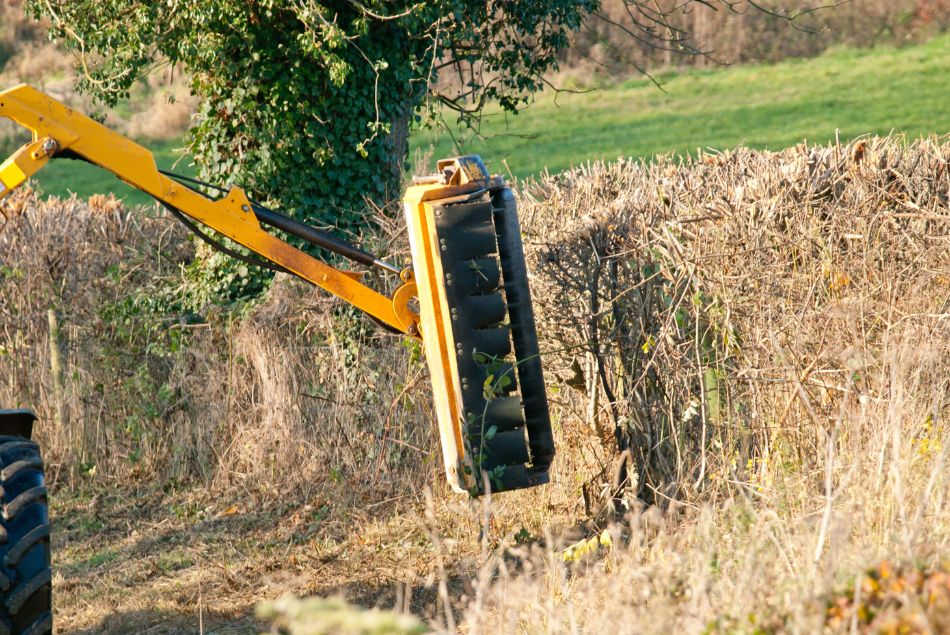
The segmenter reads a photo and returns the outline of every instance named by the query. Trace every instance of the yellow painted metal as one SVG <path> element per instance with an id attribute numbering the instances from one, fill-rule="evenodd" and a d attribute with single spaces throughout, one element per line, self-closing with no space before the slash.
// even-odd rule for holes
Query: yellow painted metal
<path id="1" fill-rule="evenodd" d="M 33 141 L 23 146 L 19 149 L 0 166 L 0 198 L 17 187 L 44 166 L 49 159 L 51 153 L 55 150 L 56 144 L 54 140 L 47 138 Z"/>
<path id="2" fill-rule="evenodd" d="M 474 483 L 464 469 L 465 451 L 460 422 L 461 403 L 459 385 L 452 367 L 454 343 L 448 341 L 442 307 L 446 304 L 438 252 L 438 244 L 434 227 L 432 206 L 427 202 L 440 194 L 445 186 L 436 183 L 409 187 L 403 198 L 420 310 L 420 327 L 426 360 L 429 367 L 437 420 L 439 425 L 444 466 L 449 484 L 456 490 L 467 491 Z"/>
<path id="3" fill-rule="evenodd" d="M 449 484 L 459 492 L 471 492 L 476 486 L 473 463 L 464 441 L 460 378 L 455 351 L 455 343 L 449 326 L 451 318 L 444 285 L 444 275 L 434 215 L 436 205 L 462 201 L 478 195 L 494 184 L 480 166 L 470 166 L 457 162 L 439 162 L 440 175 L 418 180 L 416 185 L 409 187 L 403 197 L 419 304 L 420 326 L 427 363 L 429 366 L 445 470 Z"/>
<path id="4" fill-rule="evenodd" d="M 52 153 L 70 151 L 116 175 L 119 179 L 180 211 L 241 245 L 350 303 L 401 332 L 416 335 L 418 330 L 406 303 L 410 299 L 396 291 L 402 305 L 396 308 L 394 300 L 362 284 L 357 275 L 339 270 L 308 255 L 262 229 L 243 190 L 234 186 L 221 199 L 213 200 L 158 172 L 153 155 L 145 148 L 30 86 L 22 84 L 0 93 L 0 116 L 10 118 L 33 132 L 33 141 L 22 148 L 0 167 L 0 199 L 44 165 Z"/>
<path id="5" fill-rule="evenodd" d="M 460 378 L 452 329 L 448 328 L 451 318 L 445 287 L 440 247 L 435 225 L 435 206 L 462 202 L 477 198 L 489 189 L 503 186 L 503 179 L 491 177 L 480 161 L 471 156 L 438 161 L 436 175 L 418 178 L 403 196 L 419 306 L 420 328 L 427 362 L 429 366 L 445 470 L 449 484 L 459 492 L 472 492 L 476 487 L 473 462 L 464 440 Z"/>
<path id="6" fill-rule="evenodd" d="M 417 287 L 412 272 L 407 270 L 404 276 L 405 283 L 396 289 L 393 295 L 393 304 L 397 317 L 406 328 L 406 330 L 414 335 L 418 334 L 419 315 L 411 309 L 410 304 L 418 295 Z"/>

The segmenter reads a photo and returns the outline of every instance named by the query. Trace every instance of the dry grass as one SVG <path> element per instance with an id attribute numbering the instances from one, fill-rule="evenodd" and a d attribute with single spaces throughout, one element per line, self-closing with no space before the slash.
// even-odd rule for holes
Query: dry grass
<path id="1" fill-rule="evenodd" d="M 532 253 L 542 328 L 548 339 L 548 364 L 574 385 L 560 396 L 565 407 L 605 438 L 617 425 L 635 453 L 637 494 L 644 501 L 707 499 L 723 479 L 769 478 L 774 465 L 795 464 L 805 471 L 820 464 L 825 445 L 824 429 L 858 402 L 891 401 L 892 369 L 901 347 L 928 341 L 928 350 L 939 350 L 946 331 L 946 302 L 950 289 L 946 259 L 947 149 L 934 139 L 907 147 L 890 140 L 868 139 L 843 147 L 797 147 L 774 155 L 743 150 L 705 157 L 687 166 L 664 160 L 649 166 L 622 162 L 554 176 L 528 188 L 522 208 L 526 227 L 538 237 Z M 945 416 L 941 379 L 946 372 L 941 355 L 932 360 L 913 360 L 916 369 L 935 365 L 919 383 L 939 391 L 914 407 L 926 407 L 920 419 Z"/>
<path id="2" fill-rule="evenodd" d="M 949 146 L 933 138 L 907 146 L 888 139 L 867 139 L 845 147 L 794 148 L 774 155 L 740 150 L 682 165 L 669 163 L 600 165 L 540 181 L 523 194 L 522 212 L 532 239 L 536 291 L 549 348 L 548 367 L 567 381 L 557 398 L 564 430 L 587 425 L 587 450 L 611 477 L 614 424 L 630 442 L 633 468 L 627 515 L 614 529 L 622 546 L 603 561 L 572 569 L 548 555 L 538 559 L 533 575 L 502 576 L 492 587 L 486 609 L 469 614 L 472 632 L 604 632 L 627 624 L 630 632 L 821 632 L 828 617 L 822 595 L 859 578 L 864 567 L 884 557 L 920 564 L 926 572 L 946 558 L 950 518 L 944 497 L 948 438 L 950 321 Z M 885 624 L 902 624 L 912 632 L 941 632 L 947 620 L 947 600 L 906 584 L 886 604 L 827 625 L 833 632 L 886 632 Z M 587 502 L 604 490 L 584 483 Z"/>
<path id="3" fill-rule="evenodd" d="M 522 189 L 521 207 L 560 449 L 551 486 L 497 497 L 486 507 L 456 500 L 442 488 L 424 370 L 412 347 L 379 335 L 333 300 L 286 278 L 241 319 L 179 314 L 165 324 L 142 301 L 181 281 L 182 235 L 167 219 L 131 215 L 108 200 L 40 203 L 26 195 L 4 205 L 9 218 L 0 233 L 1 402 L 36 406 L 54 483 L 58 618 L 64 632 L 194 632 L 199 622 L 220 632 L 254 632 L 253 604 L 284 593 L 342 595 L 359 604 L 413 610 L 439 629 L 467 632 L 886 632 L 903 624 L 911 632 L 939 632 L 948 616 L 939 576 L 950 530 L 946 504 L 950 257 L 950 146 L 943 140 L 866 139 L 847 146 L 793 148 L 776 154 L 742 150 L 687 163 L 599 165 L 541 180 Z M 613 549 L 574 564 L 562 561 L 558 545 L 605 527 L 613 534 Z M 48 309 L 59 317 L 65 369 L 60 398 L 50 373 Z M 886 558 L 899 582 L 873 589 L 864 573 Z M 616 438 L 629 443 L 630 482 L 619 488 Z M 421 493 L 426 484 L 436 491 L 430 504 Z"/>
<path id="4" fill-rule="evenodd" d="M 0 325 L 8 354 L 0 358 L 3 403 L 32 405 L 46 422 L 42 436 L 57 481 L 74 485 L 92 470 L 100 481 L 201 482 L 219 488 L 241 487 L 254 494 L 272 498 L 316 483 L 363 496 L 395 494 L 427 478 L 435 467 L 428 401 L 419 357 L 407 364 L 411 349 L 381 335 L 341 304 L 306 286 L 282 278 L 264 301 L 239 320 L 184 311 L 168 313 L 163 297 L 181 280 L 180 267 L 191 255 L 181 229 L 167 217 L 132 213 L 109 199 L 95 199 L 89 206 L 73 200 L 40 203 L 27 194 L 6 204 L 8 219 L 0 238 L 0 260 L 4 273 L 0 286 Z M 58 393 L 51 373 L 49 311 L 55 312 L 59 324 L 63 388 Z"/>

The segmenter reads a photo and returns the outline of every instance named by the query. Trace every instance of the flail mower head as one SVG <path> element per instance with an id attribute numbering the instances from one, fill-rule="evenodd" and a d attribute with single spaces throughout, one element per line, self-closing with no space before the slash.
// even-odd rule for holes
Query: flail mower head
<path id="1" fill-rule="evenodd" d="M 499 177 L 491 177 L 479 157 L 471 156 L 439 161 L 437 175 L 417 178 L 404 197 L 420 315 L 420 327 L 431 376 L 446 471 L 451 486 L 477 495 L 546 484 L 554 447 L 526 268 L 514 196 Z"/>

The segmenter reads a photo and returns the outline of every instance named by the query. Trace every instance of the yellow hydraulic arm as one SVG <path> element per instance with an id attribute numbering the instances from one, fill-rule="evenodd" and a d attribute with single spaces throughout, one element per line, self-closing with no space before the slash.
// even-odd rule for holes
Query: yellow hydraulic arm
<path id="1" fill-rule="evenodd" d="M 32 132 L 32 141 L 21 148 L 0 166 L 0 199 L 44 166 L 53 155 L 70 153 L 111 172 L 123 181 L 289 271 L 354 305 L 398 332 L 418 336 L 418 317 L 408 306 L 409 300 L 415 295 L 411 272 L 399 270 L 347 244 L 253 204 L 241 188 L 233 187 L 222 197 L 215 200 L 166 176 L 159 171 L 149 150 L 26 84 L 0 92 L 0 116 L 10 118 Z M 339 270 L 311 256 L 264 230 L 259 219 L 260 213 L 291 234 L 295 228 L 314 234 L 328 242 L 320 245 L 333 250 L 336 245 L 348 256 L 368 265 L 375 265 L 401 274 L 402 284 L 390 298 L 360 283 L 358 274 Z"/>
<path id="2" fill-rule="evenodd" d="M 0 117 L 8 117 L 31 131 L 33 138 L 0 166 L 0 199 L 33 175 L 53 157 L 78 158 L 104 168 L 128 184 L 152 196 L 193 228 L 187 217 L 207 226 L 274 264 L 347 301 L 391 329 L 422 340 L 430 372 L 447 478 L 454 488 L 476 494 L 536 486 L 547 482 L 554 446 L 514 196 L 499 177 L 490 177 L 479 157 L 462 157 L 438 162 L 439 174 L 418 179 L 403 196 L 413 267 L 403 271 L 339 239 L 256 204 L 239 187 L 231 187 L 219 198 L 210 198 L 185 183 L 191 179 L 161 172 L 147 149 L 27 85 L 20 85 L 0 93 Z M 389 297 L 362 284 L 360 274 L 338 270 L 298 249 L 263 229 L 263 223 L 365 265 L 383 268 L 400 276 L 400 284 Z M 419 313 L 409 307 L 416 298 Z"/>

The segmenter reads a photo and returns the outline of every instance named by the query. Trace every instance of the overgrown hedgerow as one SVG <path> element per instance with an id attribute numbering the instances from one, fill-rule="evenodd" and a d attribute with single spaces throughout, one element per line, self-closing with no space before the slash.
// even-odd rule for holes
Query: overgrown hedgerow
<path id="1" fill-rule="evenodd" d="M 527 624 L 547 633 L 655 632 L 730 633 L 941 632 L 948 619 L 943 573 L 950 522 L 945 496 L 950 408 L 950 312 L 950 148 L 945 139 L 925 139 L 907 145 L 896 139 L 867 138 L 844 146 L 795 147 L 774 154 L 741 149 L 694 160 L 599 164 L 542 179 L 522 189 L 521 205 L 544 350 L 561 432 L 554 487 L 581 490 L 575 514 L 594 513 L 613 490 L 602 486 L 616 476 L 614 429 L 629 443 L 631 484 L 613 534 L 614 552 L 579 564 L 563 563 L 555 550 L 528 555 L 534 566 L 516 576 L 499 562 L 482 570 L 497 577 L 466 616 L 468 629 L 509 633 Z M 862 571 L 904 571 L 875 587 Z"/>
<path id="2" fill-rule="evenodd" d="M 625 623 L 632 632 L 836 632 L 878 628 L 840 595 L 862 589 L 859 575 L 885 558 L 937 582 L 950 531 L 945 495 L 950 397 L 950 317 L 950 146 L 944 138 L 915 141 L 869 138 L 845 145 L 795 147 L 776 153 L 736 150 L 685 162 L 660 158 L 649 164 L 622 161 L 542 178 L 519 188 L 520 207 L 559 449 L 551 484 L 535 492 L 509 494 L 504 509 L 557 508 L 562 517 L 595 521 L 610 498 L 622 506 L 606 558 L 566 564 L 550 549 L 522 545 L 516 576 L 510 555 L 489 552 L 458 615 L 471 631 L 515 632 L 528 624 L 543 632 L 605 632 Z M 0 402 L 35 406 L 55 485 L 184 481 L 269 502 L 299 498 L 377 502 L 441 482 L 425 371 L 414 343 L 378 334 L 364 319 L 317 291 L 284 277 L 244 314 L 163 315 L 147 305 L 183 279 L 178 267 L 190 254 L 182 233 L 167 218 L 132 215 L 106 200 L 41 203 L 24 195 L 4 202 L 7 220 L 0 233 Z M 901 605 L 872 606 L 897 620 L 945 619 L 913 585 L 904 585 Z M 59 316 L 65 373 L 59 398 L 51 378 L 48 312 Z M 629 488 L 616 490 L 618 437 L 628 448 Z M 404 254 L 398 225 L 382 237 Z"/>

